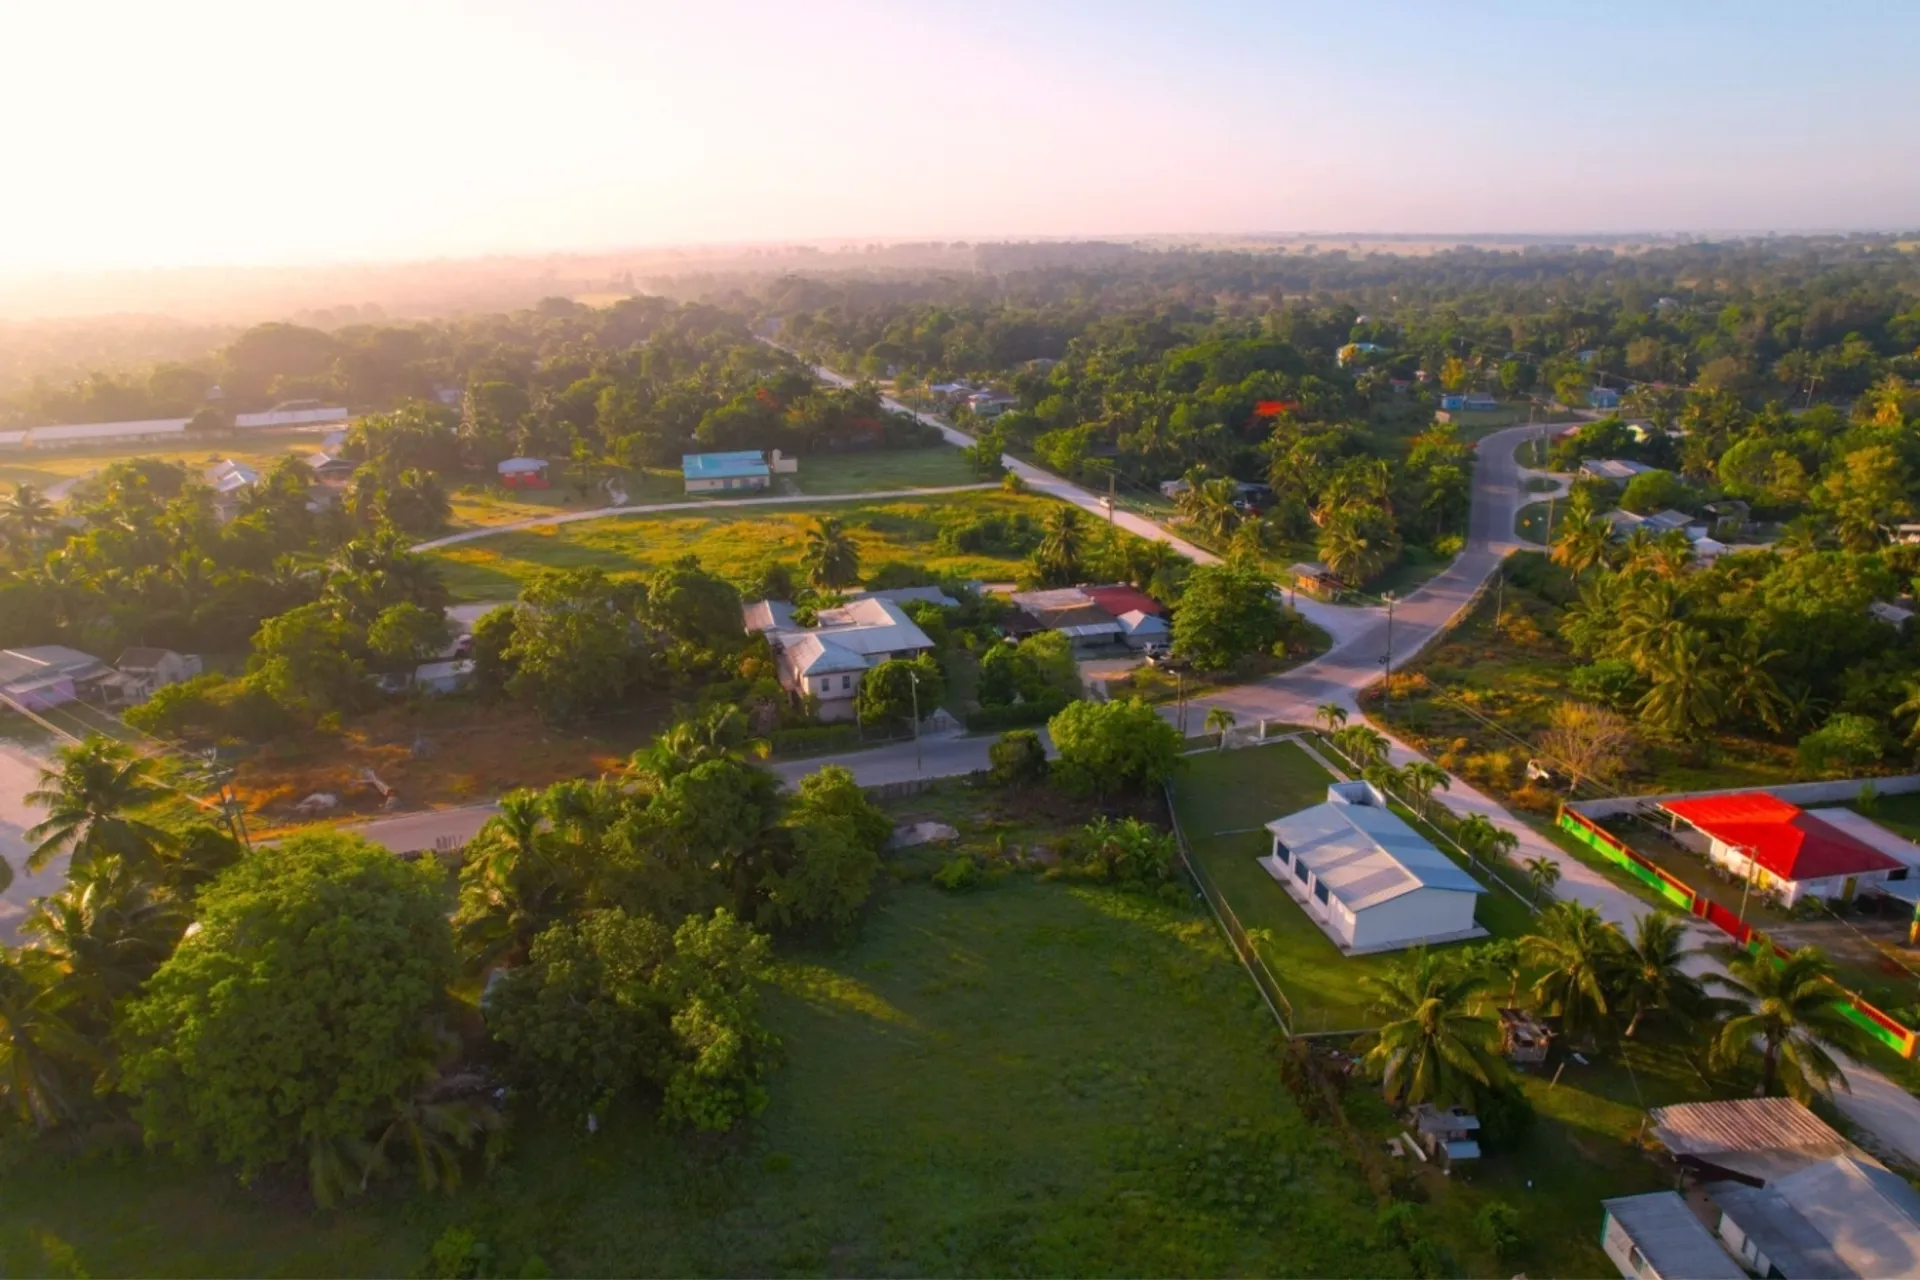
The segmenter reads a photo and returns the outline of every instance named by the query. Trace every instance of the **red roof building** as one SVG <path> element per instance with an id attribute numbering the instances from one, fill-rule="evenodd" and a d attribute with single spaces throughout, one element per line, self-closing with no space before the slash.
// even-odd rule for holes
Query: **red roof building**
<path id="1" fill-rule="evenodd" d="M 1757 871 L 1756 882 L 1763 887 L 1779 881 L 1789 904 L 1803 892 L 1827 896 L 1849 896 L 1860 882 L 1906 878 L 1906 865 L 1826 821 L 1764 791 L 1679 799 L 1662 802 L 1661 809 L 1695 828 L 1711 842 L 1710 857 L 1744 874 L 1749 857 Z"/>
<path id="2" fill-rule="evenodd" d="M 1091 586 L 1082 588 L 1083 594 L 1108 613 L 1117 618 L 1134 611 L 1156 616 L 1164 615 L 1165 607 L 1146 594 L 1130 586 L 1122 585 L 1107 586 Z"/>

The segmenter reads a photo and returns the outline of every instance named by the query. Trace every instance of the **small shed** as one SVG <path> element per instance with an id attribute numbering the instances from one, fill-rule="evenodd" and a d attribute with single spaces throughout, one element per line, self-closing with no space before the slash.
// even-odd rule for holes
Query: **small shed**
<path id="1" fill-rule="evenodd" d="M 682 457 L 684 489 L 688 493 L 741 490 L 764 490 L 770 486 L 773 471 L 763 451 L 751 450 L 689 454 Z"/>
<path id="2" fill-rule="evenodd" d="M 1330 597 L 1338 592 L 1342 584 L 1323 562 L 1299 562 L 1292 565 L 1289 571 L 1294 589 L 1318 597 Z"/>
<path id="3" fill-rule="evenodd" d="M 1665 1191 L 1603 1200 L 1602 1247 L 1624 1280 L 1744 1280 L 1747 1273 L 1735 1262 L 1677 1192 Z"/>
<path id="4" fill-rule="evenodd" d="M 498 464 L 496 469 L 502 484 L 509 489 L 549 489 L 548 464 L 547 460 L 521 457 L 505 459 Z"/>
<path id="5" fill-rule="evenodd" d="M 1143 649 L 1165 643 L 1170 635 L 1170 629 L 1164 619 L 1156 615 L 1136 610 L 1119 615 L 1117 620 L 1124 629 L 1124 639 L 1130 648 Z"/>
<path id="6" fill-rule="evenodd" d="M 1482 1153 L 1476 1137 L 1482 1125 L 1477 1116 L 1458 1107 L 1441 1109 L 1423 1102 L 1413 1109 L 1412 1118 L 1417 1136 L 1423 1147 L 1445 1168 L 1450 1169 L 1455 1163 L 1479 1158 Z"/>

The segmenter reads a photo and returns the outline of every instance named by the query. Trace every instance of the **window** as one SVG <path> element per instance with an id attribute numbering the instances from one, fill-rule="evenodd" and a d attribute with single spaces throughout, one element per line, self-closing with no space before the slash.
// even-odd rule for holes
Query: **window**
<path id="1" fill-rule="evenodd" d="M 1314 896 L 1324 905 L 1329 902 L 1329 892 L 1327 887 L 1323 881 L 1314 885 Z"/>
<path id="2" fill-rule="evenodd" d="M 1636 1245 L 1630 1244 L 1628 1252 L 1629 1263 L 1636 1272 L 1645 1272 L 1647 1268 L 1646 1260 Z"/>
<path id="3" fill-rule="evenodd" d="M 1305 864 L 1295 860 L 1294 867 L 1296 876 L 1301 883 L 1305 884 L 1309 878 L 1309 870 Z"/>
<path id="4" fill-rule="evenodd" d="M 842 675 L 840 688 L 845 691 L 850 689 L 852 684 L 852 678 L 848 675 Z"/>
<path id="5" fill-rule="evenodd" d="M 1290 852 L 1284 844 L 1276 839 L 1273 849 L 1273 854 L 1283 866 L 1288 865 L 1291 860 Z"/>

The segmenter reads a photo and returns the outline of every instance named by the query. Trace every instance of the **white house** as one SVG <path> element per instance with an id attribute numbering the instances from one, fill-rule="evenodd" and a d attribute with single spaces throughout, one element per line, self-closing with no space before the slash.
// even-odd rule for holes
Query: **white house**
<path id="1" fill-rule="evenodd" d="M 129 705 L 144 702 L 160 688 L 190 679 L 202 673 L 202 661 L 198 655 L 184 655 L 165 648 L 133 647 L 123 652 L 115 665 L 119 674 L 105 682 L 111 699 Z"/>
<path id="2" fill-rule="evenodd" d="M 1167 643 L 1170 637 L 1170 628 L 1162 617 L 1140 610 L 1132 610 L 1118 616 L 1117 620 L 1123 628 L 1126 642 L 1131 648 L 1142 649 Z"/>
<path id="3" fill-rule="evenodd" d="M 869 596 L 855 599 L 838 608 L 819 610 L 814 627 L 802 627 L 794 620 L 792 607 L 784 602 L 762 601 L 745 606 L 742 619 L 747 630 L 765 634 L 775 651 L 779 683 L 792 694 L 817 698 L 819 718 L 828 721 L 855 719 L 854 700 L 865 671 L 893 658 L 910 658 L 932 650 L 932 642 L 895 601 Z"/>
<path id="4" fill-rule="evenodd" d="M 418 665 L 413 674 L 413 687 L 428 694 L 445 695 L 462 691 L 471 683 L 475 665 L 471 659 L 451 659 Z"/>
<path id="5" fill-rule="evenodd" d="M 104 684 L 115 676 L 113 670 L 96 657 L 64 646 L 47 645 L 0 651 L 0 704 L 15 705 L 36 710 L 58 706 L 83 697 L 98 697 Z"/>
<path id="6" fill-rule="evenodd" d="M 1266 824 L 1273 838 L 1272 853 L 1259 861 L 1346 954 L 1364 954 L 1485 935 L 1474 919 L 1476 899 L 1486 889 L 1390 810 L 1382 793 L 1365 781 L 1330 785 L 1326 802 Z"/>

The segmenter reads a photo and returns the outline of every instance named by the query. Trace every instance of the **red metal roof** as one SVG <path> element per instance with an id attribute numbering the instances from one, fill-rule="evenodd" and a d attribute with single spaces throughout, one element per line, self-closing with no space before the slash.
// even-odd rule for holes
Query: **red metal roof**
<path id="1" fill-rule="evenodd" d="M 1165 612 L 1164 607 L 1148 595 L 1130 586 L 1122 585 L 1086 587 L 1082 589 L 1084 594 L 1107 612 L 1117 618 L 1128 612 L 1137 611 L 1157 616 Z"/>
<path id="2" fill-rule="evenodd" d="M 1660 806 L 1721 843 L 1750 851 L 1756 863 L 1778 878 L 1796 881 L 1900 868 L 1903 864 L 1842 830 L 1764 791 L 1666 801 Z"/>

